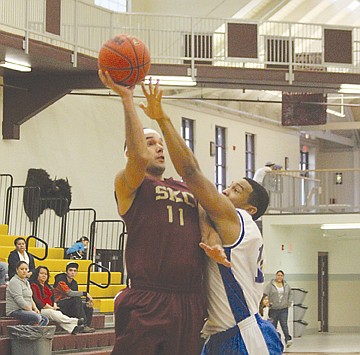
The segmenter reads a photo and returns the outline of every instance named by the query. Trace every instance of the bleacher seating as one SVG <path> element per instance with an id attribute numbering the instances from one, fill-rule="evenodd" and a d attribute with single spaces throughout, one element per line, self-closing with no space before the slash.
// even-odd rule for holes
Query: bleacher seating
<path id="1" fill-rule="evenodd" d="M 96 332 L 89 334 L 81 333 L 76 335 L 72 335 L 65 332 L 58 326 L 53 341 L 52 350 L 52 354 L 89 354 L 106 355 L 110 354 L 115 338 L 113 327 L 113 297 L 126 286 L 121 283 L 121 272 L 111 272 L 111 279 L 110 286 L 104 289 L 93 285 L 90 286 L 90 293 L 94 299 L 94 314 L 92 327 L 96 328 Z M 5 316 L 5 304 L 6 284 L 0 287 L 0 355 L 11 355 L 9 336 L 8 338 L 7 326 L 19 324 L 19 321 Z M 63 258 L 65 251 L 61 248 L 49 248 L 47 259 L 41 261 L 35 260 L 36 266 L 43 265 L 48 267 L 50 271 L 50 285 L 54 282 L 55 275 L 65 271 L 66 265 L 70 260 Z M 0 224 L 0 260 L 6 261 L 10 251 L 14 249 L 14 240 L 17 236 L 9 236 L 7 226 Z M 85 291 L 90 260 L 76 260 L 79 264 L 79 271 L 76 279 L 79 285 L 80 290 Z M 91 274 L 91 280 L 104 285 L 107 283 L 108 276 L 106 272 L 93 271 Z M 44 249 L 39 247 L 35 247 L 35 240 L 31 240 L 31 246 L 28 248 L 31 253 L 40 257 L 44 256 Z"/>

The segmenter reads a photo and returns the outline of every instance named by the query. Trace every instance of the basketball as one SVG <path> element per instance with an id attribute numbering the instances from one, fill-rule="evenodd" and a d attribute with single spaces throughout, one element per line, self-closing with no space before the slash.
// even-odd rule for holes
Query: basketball
<path id="1" fill-rule="evenodd" d="M 150 69 L 151 63 L 149 51 L 146 45 L 139 38 L 124 34 L 120 34 L 105 42 L 100 49 L 98 57 L 98 68 L 104 71 L 108 71 L 112 79 L 118 84 L 125 86 L 133 86 L 142 81 L 148 73 Z"/>

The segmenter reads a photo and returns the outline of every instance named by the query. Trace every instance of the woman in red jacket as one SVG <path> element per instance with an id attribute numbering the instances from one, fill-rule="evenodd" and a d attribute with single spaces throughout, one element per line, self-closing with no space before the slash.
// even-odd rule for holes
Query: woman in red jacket
<path id="1" fill-rule="evenodd" d="M 82 319 L 72 318 L 65 315 L 59 310 L 54 300 L 54 296 L 53 291 L 51 287 L 48 282 L 49 278 L 49 269 L 45 266 L 38 266 L 34 271 L 30 281 L 34 301 L 41 314 L 56 322 L 65 330 L 69 333 L 76 334 L 82 331 L 83 327 L 84 320 Z"/>

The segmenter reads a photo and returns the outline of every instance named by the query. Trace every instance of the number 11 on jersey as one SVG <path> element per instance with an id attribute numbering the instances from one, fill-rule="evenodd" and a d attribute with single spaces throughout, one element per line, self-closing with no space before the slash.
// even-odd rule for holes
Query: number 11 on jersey
<path id="1" fill-rule="evenodd" d="M 174 224 L 174 215 L 173 206 L 169 205 L 167 205 L 168 215 L 168 222 L 172 224 L 173 222 Z M 183 208 L 179 208 L 178 210 L 179 220 L 179 224 L 180 226 L 184 226 L 184 215 Z M 176 209 L 175 212 L 176 214 Z"/>

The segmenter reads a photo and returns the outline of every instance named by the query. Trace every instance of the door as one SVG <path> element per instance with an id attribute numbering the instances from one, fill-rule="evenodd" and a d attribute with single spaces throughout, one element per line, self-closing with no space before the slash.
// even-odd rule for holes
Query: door
<path id="1" fill-rule="evenodd" d="M 319 332 L 328 332 L 328 252 L 319 252 L 318 255 L 318 316 Z"/>

